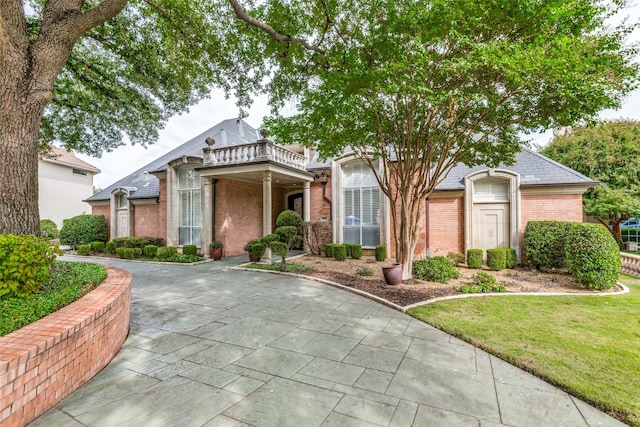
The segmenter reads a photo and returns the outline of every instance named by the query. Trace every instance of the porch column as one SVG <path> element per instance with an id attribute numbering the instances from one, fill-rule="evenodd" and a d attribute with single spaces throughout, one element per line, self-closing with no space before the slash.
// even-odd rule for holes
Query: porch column
<path id="1" fill-rule="evenodd" d="M 311 208 L 310 201 L 310 182 L 308 181 L 304 181 L 303 184 L 303 220 L 306 222 L 310 222 L 310 212 Z"/>
<path id="2" fill-rule="evenodd" d="M 271 171 L 264 171 L 262 180 L 263 184 L 263 235 L 270 234 L 272 233 L 272 175 Z M 271 250 L 267 248 L 263 258 L 266 260 L 271 260 Z"/>
<path id="3" fill-rule="evenodd" d="M 212 185 L 210 176 L 202 179 L 203 196 L 202 194 L 202 216 L 201 214 L 202 222 L 201 245 L 201 251 L 205 258 L 209 258 L 209 244 L 211 243 L 213 223 L 212 222 L 212 212 L 213 208 L 212 197 Z"/>

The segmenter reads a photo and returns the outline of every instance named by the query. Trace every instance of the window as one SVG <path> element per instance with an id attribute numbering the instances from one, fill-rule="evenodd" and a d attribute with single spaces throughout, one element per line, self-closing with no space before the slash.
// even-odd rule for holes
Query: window
<path id="1" fill-rule="evenodd" d="M 343 188 L 344 202 L 343 235 L 343 242 L 358 243 L 366 247 L 371 247 L 380 244 L 380 191 L 373 172 L 364 164 L 360 162 L 347 163 L 343 168 Z"/>
<path id="2" fill-rule="evenodd" d="M 509 181 L 503 179 L 489 178 L 480 180 L 474 182 L 474 188 L 473 201 L 482 203 L 483 202 L 493 203 L 498 202 L 509 202 Z"/>
<path id="3" fill-rule="evenodd" d="M 201 228 L 202 224 L 201 209 L 201 193 L 200 178 L 198 172 L 191 168 L 181 168 L 178 172 L 179 219 L 179 245 L 192 244 L 200 246 L 201 240 Z"/>
<path id="4" fill-rule="evenodd" d="M 87 171 L 77 169 L 73 168 L 75 169 L 72 169 L 72 173 L 78 175 L 86 176 L 87 175 Z"/>
<path id="5" fill-rule="evenodd" d="M 127 208 L 128 204 L 128 200 L 127 195 L 126 193 L 122 193 L 117 195 L 117 203 L 118 209 L 120 209 Z"/>

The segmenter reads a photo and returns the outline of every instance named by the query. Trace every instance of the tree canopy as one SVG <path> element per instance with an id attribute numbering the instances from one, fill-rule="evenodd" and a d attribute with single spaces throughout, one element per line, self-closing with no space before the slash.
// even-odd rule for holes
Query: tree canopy
<path id="1" fill-rule="evenodd" d="M 413 1 L 367 0 L 358 2 L 322 1 L 322 7 L 299 1 L 269 3 L 265 8 L 264 20 L 288 33 L 305 34 L 317 41 L 318 50 L 305 54 L 300 46 L 281 52 L 280 70 L 272 84 L 275 99 L 294 98 L 299 112 L 291 118 L 275 117 L 270 124 L 279 140 L 302 142 L 328 158 L 352 150 L 376 172 L 381 189 L 392 202 L 392 225 L 395 229 L 396 257 L 404 266 L 404 279 L 409 277 L 424 201 L 455 164 L 494 166 L 511 162 L 523 143 L 517 135 L 593 119 L 602 108 L 615 108 L 636 83 L 638 67 L 632 60 L 636 49 L 625 45 L 626 27 L 604 29 L 604 20 L 618 11 L 622 3 L 608 4 L 592 1 L 524 0 L 509 2 L 450 0 Z M 309 7 L 294 9 L 302 3 Z"/>
<path id="2" fill-rule="evenodd" d="M 599 182 L 599 186 L 586 192 L 583 200 L 585 213 L 594 216 L 609 228 L 617 240 L 621 241 L 620 222 L 634 215 L 640 215 L 640 122 L 632 120 L 602 121 L 592 126 L 575 126 L 568 135 L 556 136 L 548 146 L 542 149 L 541 153 Z"/>

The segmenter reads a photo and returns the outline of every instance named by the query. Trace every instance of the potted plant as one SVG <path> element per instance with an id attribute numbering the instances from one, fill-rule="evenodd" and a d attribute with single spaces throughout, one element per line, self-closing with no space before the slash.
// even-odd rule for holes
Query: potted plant
<path id="1" fill-rule="evenodd" d="M 222 257 L 222 252 L 223 246 L 221 242 L 217 241 L 214 241 L 209 244 L 210 252 L 210 257 L 215 261 L 220 260 Z"/>
<path id="2" fill-rule="evenodd" d="M 255 256 L 252 248 L 254 244 L 259 243 L 260 243 L 260 240 L 256 239 L 252 239 L 244 245 L 243 250 L 247 252 L 249 256 L 249 260 L 252 262 L 256 262 L 260 260 L 258 258 L 256 261 Z"/>
<path id="3" fill-rule="evenodd" d="M 402 283 L 402 264 L 396 263 L 389 266 L 383 266 L 382 268 L 385 281 L 387 285 L 398 285 Z"/>

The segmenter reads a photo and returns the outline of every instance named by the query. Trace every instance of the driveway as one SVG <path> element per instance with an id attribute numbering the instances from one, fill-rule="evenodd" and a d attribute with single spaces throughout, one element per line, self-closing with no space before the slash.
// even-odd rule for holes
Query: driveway
<path id="1" fill-rule="evenodd" d="M 121 351 L 101 373 L 49 412 L 33 422 L 31 426 L 354 426 L 624 426 L 618 421 L 529 374 L 409 316 L 362 297 L 306 279 L 259 272 L 233 271 L 230 267 L 244 260 L 245 256 L 192 266 L 166 265 L 109 260 L 111 264 L 133 272 L 131 332 Z"/>

